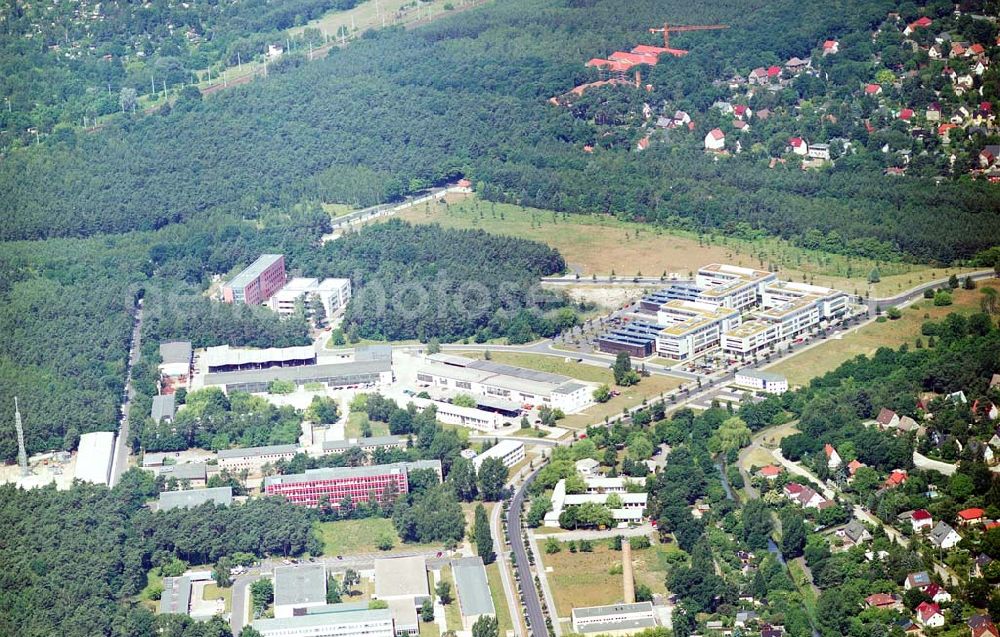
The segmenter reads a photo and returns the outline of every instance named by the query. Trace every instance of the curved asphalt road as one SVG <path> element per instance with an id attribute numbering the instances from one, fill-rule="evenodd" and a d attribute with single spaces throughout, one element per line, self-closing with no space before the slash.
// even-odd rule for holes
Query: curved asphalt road
<path id="1" fill-rule="evenodd" d="M 549 637 L 541 604 L 527 557 L 525 543 L 522 536 L 521 511 L 525 501 L 527 488 L 535 478 L 541 466 L 525 480 L 515 493 L 507 513 L 507 529 L 515 559 L 516 569 L 521 586 L 521 591 L 524 601 L 525 618 L 528 624 L 528 633 L 530 637 Z M 511 609 L 512 613 L 517 610 Z"/>

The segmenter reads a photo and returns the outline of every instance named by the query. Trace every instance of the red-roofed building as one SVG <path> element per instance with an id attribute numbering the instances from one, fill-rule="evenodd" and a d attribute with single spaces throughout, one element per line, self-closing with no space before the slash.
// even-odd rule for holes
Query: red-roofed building
<path id="1" fill-rule="evenodd" d="M 768 73 L 766 68 L 759 67 L 752 70 L 748 76 L 748 82 L 751 84 L 766 84 L 768 80 Z"/>
<path id="2" fill-rule="evenodd" d="M 982 508 L 974 507 L 962 510 L 957 513 L 958 518 L 961 525 L 969 525 L 982 523 L 985 515 L 985 511 Z"/>
<path id="3" fill-rule="evenodd" d="M 645 150 L 649 147 L 650 141 L 648 136 L 640 139 L 637 144 L 636 150 L 639 151 Z"/>
<path id="4" fill-rule="evenodd" d="M 848 463 L 847 467 L 849 475 L 853 477 L 860 468 L 867 466 L 863 463 L 855 459 Z"/>
<path id="5" fill-rule="evenodd" d="M 937 130 L 939 136 L 942 137 L 945 144 L 949 141 L 951 129 L 952 130 L 959 127 L 957 125 L 949 123 L 944 123 L 939 126 Z M 917 407 L 927 412 L 929 405 L 929 401 L 922 401 L 922 400 L 917 403 Z"/>
<path id="6" fill-rule="evenodd" d="M 829 39 L 824 42 L 822 46 L 823 56 L 828 55 L 835 54 L 839 52 L 839 43 L 835 40 Z"/>
<path id="7" fill-rule="evenodd" d="M 713 151 L 719 151 L 725 148 L 725 135 L 721 129 L 715 128 L 706 135 L 704 142 L 706 150 Z"/>
<path id="8" fill-rule="evenodd" d="M 975 418 L 979 419 L 986 418 L 990 420 L 996 420 L 1000 412 L 994 403 L 988 400 L 981 400 L 977 399 L 973 402 L 972 409 L 972 413 Z M 986 148 L 979 155 L 981 164 L 985 158 L 987 167 L 992 164 L 996 159 L 990 149 Z"/>
<path id="9" fill-rule="evenodd" d="M 914 115 L 914 111 L 909 108 L 903 108 L 899 113 L 899 119 L 906 121 L 910 121 Z"/>
<path id="10" fill-rule="evenodd" d="M 929 27 L 934 23 L 931 19 L 925 16 L 909 24 L 904 30 L 904 35 L 910 35 L 915 31 L 920 28 L 925 28 Z"/>
<path id="11" fill-rule="evenodd" d="M 752 117 L 752 110 L 748 106 L 744 105 L 736 105 L 733 109 L 734 115 L 739 119 L 749 118 Z"/>
<path id="12" fill-rule="evenodd" d="M 870 83 L 865 86 L 865 94 L 870 96 L 874 96 L 882 94 L 882 88 L 880 84 L 874 83 Z"/>
<path id="13" fill-rule="evenodd" d="M 804 156 L 808 154 L 808 144 L 802 139 L 798 137 L 793 137 L 789 139 L 789 144 L 792 149 L 793 153 Z"/>
<path id="14" fill-rule="evenodd" d="M 781 75 L 781 67 L 775 65 L 768 67 L 767 71 L 767 75 L 770 80 L 777 78 Z"/>
<path id="15" fill-rule="evenodd" d="M 944 625 L 944 617 L 938 604 L 924 601 L 916 607 L 916 619 L 918 623 L 926 627 L 940 627 Z"/>
<path id="16" fill-rule="evenodd" d="M 876 608 L 884 610 L 895 609 L 901 609 L 902 605 L 901 598 L 896 595 L 885 593 L 877 593 L 867 597 L 865 601 L 869 608 Z"/>
<path id="17" fill-rule="evenodd" d="M 1000 631 L 990 620 L 977 625 L 971 628 L 972 637 L 1000 637 Z"/>
<path id="18" fill-rule="evenodd" d="M 967 50 L 967 55 L 972 56 L 976 56 L 981 55 L 985 53 L 985 49 L 982 45 L 977 43 L 970 46 Z"/>
<path id="19" fill-rule="evenodd" d="M 617 51 L 610 55 L 608 59 L 612 61 L 626 62 L 633 65 L 644 64 L 652 66 L 656 65 L 658 61 L 657 56 L 653 55 L 644 55 L 626 52 Z"/>
<path id="20" fill-rule="evenodd" d="M 933 583 L 923 590 L 931 599 L 934 603 L 946 603 L 952 601 L 952 597 L 950 593 L 939 584 Z"/>
<path id="21" fill-rule="evenodd" d="M 914 532 L 918 532 L 924 529 L 930 529 L 933 525 L 933 516 L 925 509 L 918 509 L 913 512 L 910 519 L 912 528 Z"/>
<path id="22" fill-rule="evenodd" d="M 961 43 L 956 42 L 952 44 L 950 51 L 950 56 L 953 57 L 962 56 L 966 54 L 966 50 Z"/>
<path id="23" fill-rule="evenodd" d="M 767 465 L 758 470 L 757 475 L 765 478 L 771 480 L 775 479 L 781 474 L 782 470 L 781 468 L 775 465 Z"/>
<path id="24" fill-rule="evenodd" d="M 905 470 L 893 470 L 885 481 L 884 486 L 887 488 L 891 488 L 899 486 L 906 482 L 908 475 Z"/>
<path id="25" fill-rule="evenodd" d="M 826 444 L 824 447 L 824 453 L 827 458 L 828 469 L 836 469 L 842 464 L 842 460 L 839 454 L 831 444 Z"/>

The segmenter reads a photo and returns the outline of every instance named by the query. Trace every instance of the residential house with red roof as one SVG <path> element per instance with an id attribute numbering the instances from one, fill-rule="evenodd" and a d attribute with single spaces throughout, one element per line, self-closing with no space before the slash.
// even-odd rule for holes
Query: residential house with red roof
<path id="1" fill-rule="evenodd" d="M 916 509 L 910 516 L 911 527 L 915 533 L 931 529 L 933 526 L 933 516 L 925 509 Z"/>
<path id="2" fill-rule="evenodd" d="M 899 111 L 898 117 L 902 120 L 908 122 L 912 120 L 915 114 L 912 108 L 904 108 Z"/>
<path id="3" fill-rule="evenodd" d="M 894 594 L 882 593 L 877 593 L 869 596 L 865 599 L 866 605 L 870 608 L 875 608 L 883 610 L 900 610 L 902 607 L 902 600 L 900 596 Z"/>
<path id="4" fill-rule="evenodd" d="M 806 156 L 808 153 L 808 144 L 802 138 L 796 137 L 789 138 L 789 145 L 791 148 L 793 153 L 802 156 Z"/>
<path id="5" fill-rule="evenodd" d="M 856 459 L 854 459 L 848 463 L 847 468 L 849 476 L 853 477 L 860 468 L 868 466 Z"/>
<path id="6" fill-rule="evenodd" d="M 908 478 L 908 473 L 904 470 L 893 470 L 884 482 L 884 487 L 889 488 L 893 488 L 902 485 Z"/>
<path id="7" fill-rule="evenodd" d="M 865 87 L 864 91 L 866 95 L 873 96 L 882 95 L 883 90 L 880 84 L 874 83 L 868 83 Z"/>
<path id="8" fill-rule="evenodd" d="M 782 72 L 781 67 L 774 65 L 767 68 L 767 76 L 769 81 L 773 81 L 779 79 Z"/>
<path id="9" fill-rule="evenodd" d="M 971 633 L 972 637 L 1000 637 L 1000 631 L 991 621 L 987 621 L 974 627 L 971 627 Z"/>
<path id="10" fill-rule="evenodd" d="M 952 595 L 944 588 L 939 584 L 933 583 L 924 589 L 924 593 L 930 597 L 933 602 L 938 603 L 946 603 L 952 601 Z"/>
<path id="11" fill-rule="evenodd" d="M 748 76 L 748 81 L 750 84 L 761 85 L 767 84 L 769 79 L 768 70 L 763 67 L 757 67 L 750 72 Z"/>
<path id="12" fill-rule="evenodd" d="M 944 626 L 944 616 L 941 612 L 940 606 L 935 603 L 925 601 L 918 605 L 915 610 L 917 623 L 925 627 L 932 628 L 936 628 Z"/>
<path id="13" fill-rule="evenodd" d="M 967 526 L 977 524 L 981 524 L 984 520 L 985 513 L 984 509 L 976 507 L 961 510 L 957 514 L 960 525 Z"/>
<path id="14" fill-rule="evenodd" d="M 742 120 L 751 118 L 753 113 L 749 106 L 744 105 L 735 105 L 733 109 L 734 116 L 738 119 Z"/>
<path id="15" fill-rule="evenodd" d="M 983 419 L 996 420 L 1000 412 L 994 403 L 986 399 L 977 399 L 973 402 L 972 409 L 973 416 L 979 420 Z M 984 152 L 990 152 L 994 161 L 996 156 L 991 153 L 988 146 L 980 154 L 980 160 Z"/>
<path id="16" fill-rule="evenodd" d="M 822 53 L 824 56 L 828 55 L 837 54 L 839 51 L 839 42 L 832 39 L 827 39 L 822 45 Z"/>
<path id="17" fill-rule="evenodd" d="M 725 145 L 725 135 L 721 129 L 715 128 L 707 133 L 704 141 L 705 149 L 709 151 L 720 151 L 724 149 Z"/>
<path id="18" fill-rule="evenodd" d="M 929 17 L 924 16 L 909 24 L 907 26 L 903 31 L 904 35 L 910 35 L 918 29 L 923 28 L 928 28 L 934 23 Z"/>
<path id="19" fill-rule="evenodd" d="M 842 464 L 842 460 L 839 454 L 831 444 L 827 443 L 824 447 L 824 453 L 827 459 L 827 464 L 829 469 L 837 469 Z"/>
<path id="20" fill-rule="evenodd" d="M 757 471 L 757 475 L 761 477 L 765 478 L 769 480 L 773 480 L 777 478 L 782 472 L 781 468 L 775 465 L 768 465 L 761 468 Z"/>

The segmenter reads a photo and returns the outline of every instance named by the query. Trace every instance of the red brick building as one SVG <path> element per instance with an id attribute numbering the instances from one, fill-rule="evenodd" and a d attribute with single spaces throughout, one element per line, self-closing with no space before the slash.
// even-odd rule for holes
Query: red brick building
<path id="1" fill-rule="evenodd" d="M 286 275 L 284 257 L 278 254 L 266 254 L 260 256 L 255 262 L 237 275 L 223 287 L 223 300 L 227 303 L 234 303 L 250 305 L 260 305 L 266 301 L 286 284 Z"/>
<path id="2" fill-rule="evenodd" d="M 325 500 L 338 509 L 345 498 L 350 498 L 352 506 L 374 500 L 379 502 L 409 492 L 409 472 L 420 469 L 432 469 L 440 481 L 442 476 L 440 460 L 425 460 L 415 462 L 359 467 L 341 467 L 309 470 L 301 474 L 271 476 L 264 479 L 264 490 L 267 495 L 281 495 L 293 503 L 316 508 Z"/>

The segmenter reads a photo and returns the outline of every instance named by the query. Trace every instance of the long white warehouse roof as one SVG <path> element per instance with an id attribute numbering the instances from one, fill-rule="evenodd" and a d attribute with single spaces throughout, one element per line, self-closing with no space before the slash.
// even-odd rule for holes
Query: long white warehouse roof
<path id="1" fill-rule="evenodd" d="M 112 432 L 94 432 L 81 435 L 79 446 L 74 477 L 82 481 L 105 485 L 109 484 L 116 434 Z"/>

